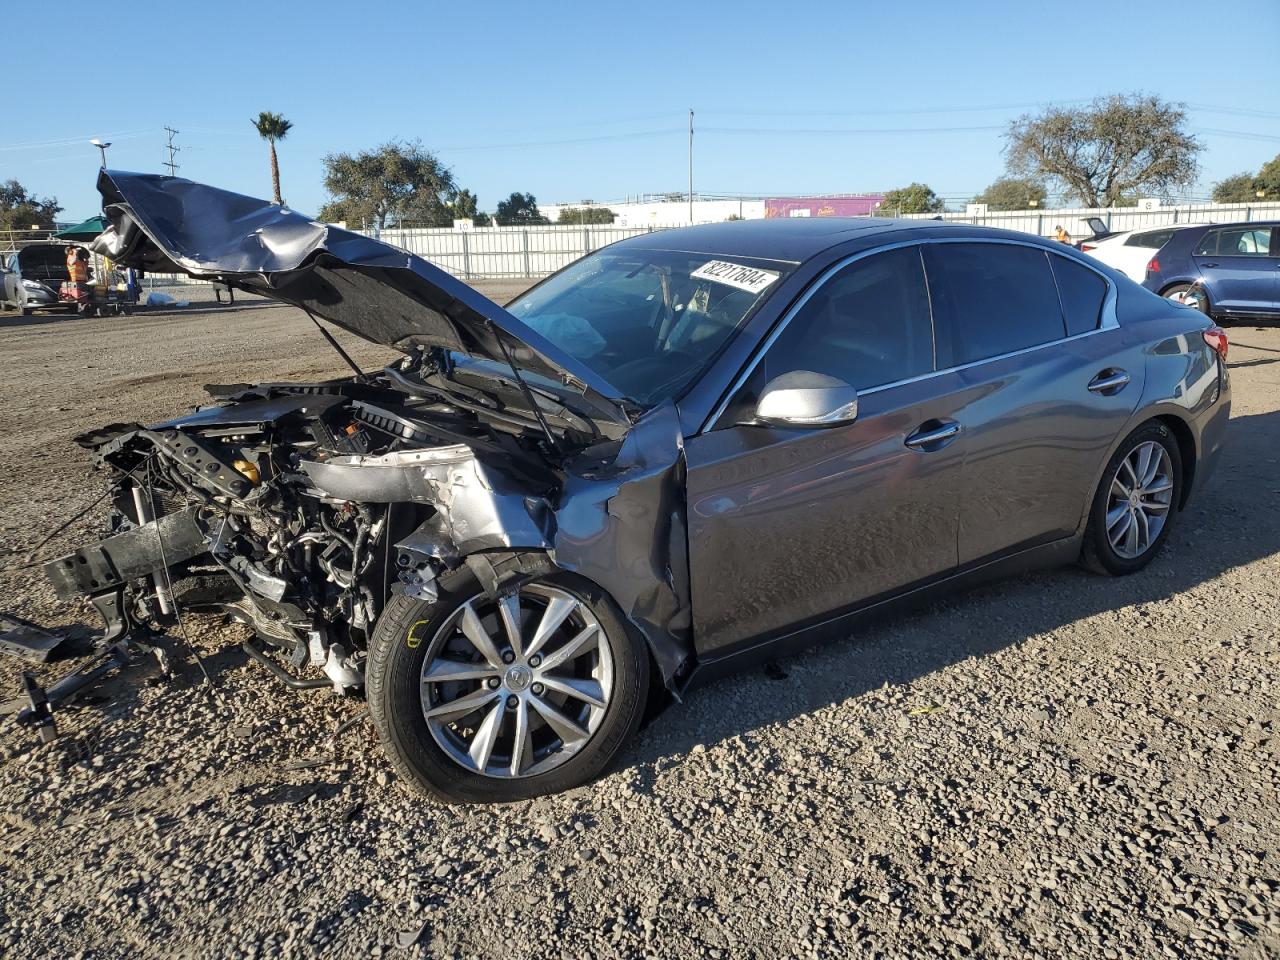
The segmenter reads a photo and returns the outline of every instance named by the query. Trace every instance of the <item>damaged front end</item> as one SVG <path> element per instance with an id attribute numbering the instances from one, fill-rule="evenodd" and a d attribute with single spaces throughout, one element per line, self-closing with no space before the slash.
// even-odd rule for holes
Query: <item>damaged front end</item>
<path id="1" fill-rule="evenodd" d="M 374 626 L 395 593 L 432 602 L 442 576 L 465 565 L 492 591 L 501 591 L 501 560 L 532 552 L 606 590 L 646 642 L 664 685 L 676 692 L 692 656 L 683 490 L 683 453 L 678 418 L 670 403 L 643 410 L 629 403 L 500 308 L 418 257 L 268 205 L 251 215 L 236 207 L 250 201 L 184 181 L 103 173 L 102 187 L 111 228 L 100 243 L 121 262 L 154 269 L 161 264 L 272 297 L 405 352 L 404 358 L 380 372 L 320 383 L 209 386 L 215 403 L 163 424 L 109 426 L 77 438 L 110 474 L 114 501 L 106 538 L 45 564 L 60 597 L 89 597 L 107 621 L 107 637 L 115 641 L 142 625 L 167 630 L 186 612 L 220 613 L 253 629 L 245 651 L 295 687 L 328 686 L 343 694 L 359 692 Z M 201 206 L 201 217 L 179 216 L 174 203 Z M 241 243 L 247 217 L 258 259 Z M 179 223 L 200 224 L 199 235 L 175 234 Z"/>

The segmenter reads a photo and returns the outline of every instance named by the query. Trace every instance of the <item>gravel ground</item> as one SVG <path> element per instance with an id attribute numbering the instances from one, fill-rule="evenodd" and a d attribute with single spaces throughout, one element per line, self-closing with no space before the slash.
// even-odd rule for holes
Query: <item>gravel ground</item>
<path id="1" fill-rule="evenodd" d="M 28 732 L 0 727 L 0 957 L 510 956 L 553 957 L 945 956 L 1148 957 L 1280 955 L 1280 825 L 1277 702 L 1280 697 L 1280 475 L 1280 328 L 1232 328 L 1235 405 L 1230 447 L 1217 476 L 1179 520 L 1164 554 L 1143 574 L 1115 581 L 1068 569 L 1000 583 L 792 660 L 703 689 L 643 731 L 614 773 L 566 795 L 497 808 L 442 808 L 397 785 L 365 722 L 333 736 L 361 707 L 323 692 L 287 693 L 235 649 L 244 629 L 191 617 L 190 635 L 217 683 L 211 694 L 188 661 L 167 684 L 145 663 L 59 716 L 62 738 L 38 748 Z M 5 430 L 0 443 L 0 591 L 15 613 L 57 624 L 95 624 L 90 611 L 57 602 L 35 574 L 11 566 L 102 486 L 70 436 L 107 420 L 159 419 L 201 400 L 201 383 L 339 375 L 343 369 L 305 319 L 283 308 L 249 305 L 123 320 L 0 319 Z M 17 668 L 0 662 L 3 696 L 16 688 Z M 374 365 L 384 353 L 356 343 L 356 360 Z M 68 537 L 93 535 L 91 517 L 73 526 Z M 518 288 L 485 289 L 499 299 Z"/>

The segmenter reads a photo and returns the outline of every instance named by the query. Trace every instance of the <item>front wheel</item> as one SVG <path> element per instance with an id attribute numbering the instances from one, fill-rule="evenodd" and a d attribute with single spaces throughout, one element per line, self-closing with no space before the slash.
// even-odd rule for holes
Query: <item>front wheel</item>
<path id="1" fill-rule="evenodd" d="M 1167 538 L 1182 492 L 1182 466 L 1179 448 L 1169 428 L 1161 423 L 1153 421 L 1138 428 L 1123 441 L 1109 462 L 1095 495 L 1084 537 L 1081 559 L 1084 565 L 1097 572 L 1112 575 L 1126 575 L 1140 570 L 1152 560 Z"/>
<path id="2" fill-rule="evenodd" d="M 643 643 L 626 624 L 610 599 L 590 582 L 563 572 L 521 577 L 504 585 L 496 598 L 488 595 L 465 569 L 444 580 L 436 603 L 396 596 L 387 607 L 371 640 L 366 676 L 370 714 L 391 761 L 403 779 L 448 802 L 506 802 L 561 791 L 593 779 L 610 764 L 639 725 L 645 706 L 650 661 Z"/>

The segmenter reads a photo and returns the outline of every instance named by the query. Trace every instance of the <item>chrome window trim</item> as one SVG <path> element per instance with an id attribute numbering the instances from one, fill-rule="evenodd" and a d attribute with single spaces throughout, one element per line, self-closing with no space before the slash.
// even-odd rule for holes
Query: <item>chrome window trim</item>
<path id="1" fill-rule="evenodd" d="M 913 246 L 922 248 L 926 245 L 958 243 L 1010 245 L 1028 248 L 1073 262 L 1093 272 L 1103 280 L 1107 287 L 1098 328 L 1066 337 L 1066 315 L 1061 305 L 1064 337 L 1007 353 L 952 366 L 858 391 L 858 396 L 863 396 L 1032 352 L 1118 328 L 1119 324 L 1116 309 L 1118 294 L 1116 286 L 1110 277 L 1083 260 L 1066 256 L 1041 244 L 1010 238 L 962 237 L 916 239 L 887 244 L 861 251 L 843 258 L 825 270 L 787 311 L 740 372 L 699 431 L 703 433 L 716 429 L 729 404 L 795 316 L 816 292 L 836 274 L 850 264 L 874 255 Z M 929 296 L 931 323 L 933 312 L 931 292 Z M 934 327 L 934 351 L 936 364 L 936 327 Z M 928 272 L 925 268 L 925 283 L 928 291 Z M 1056 284 L 1056 278 L 1049 263 L 1051 276 Z"/>

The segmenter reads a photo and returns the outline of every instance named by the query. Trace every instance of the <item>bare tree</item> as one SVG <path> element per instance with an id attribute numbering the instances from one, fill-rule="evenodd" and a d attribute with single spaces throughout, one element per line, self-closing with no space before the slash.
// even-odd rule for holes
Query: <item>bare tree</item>
<path id="1" fill-rule="evenodd" d="M 1025 115 L 1012 122 L 1005 136 L 1009 172 L 1031 178 L 1043 178 L 1060 185 L 1064 193 L 1090 207 L 1112 206 L 1123 197 L 1138 192 L 1163 193 L 1195 183 L 1201 144 L 1185 130 L 1185 105 L 1167 102 L 1153 96 L 1135 94 L 1100 97 L 1083 107 L 1051 108 L 1036 116 Z"/>

